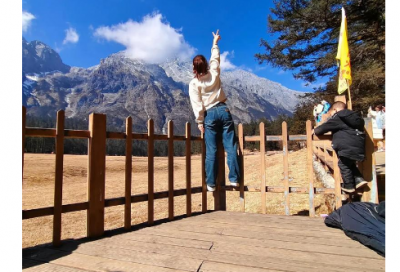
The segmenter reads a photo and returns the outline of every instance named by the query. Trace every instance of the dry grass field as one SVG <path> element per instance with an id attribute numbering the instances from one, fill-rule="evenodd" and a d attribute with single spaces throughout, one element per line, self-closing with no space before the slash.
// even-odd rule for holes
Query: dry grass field
<path id="1" fill-rule="evenodd" d="M 22 196 L 23 209 L 29 209 L 53 206 L 55 154 L 25 154 L 24 174 Z M 64 155 L 63 204 L 82 202 L 87 201 L 87 155 Z M 52 236 L 52 215 L 33 219 L 23 220 L 22 224 L 23 232 L 23 248 L 51 242 Z M 108 156 L 106 160 L 106 198 L 124 197 L 124 166 L 125 162 L 123 156 Z M 308 187 L 306 161 L 306 149 L 289 153 L 289 172 L 290 186 Z M 62 214 L 62 239 L 80 238 L 86 236 L 86 211 Z M 147 157 L 133 157 L 132 164 L 132 194 L 140 194 L 147 193 Z M 282 154 L 266 156 L 266 174 L 268 186 L 283 186 L 283 159 Z M 260 185 L 260 154 L 256 152 L 245 152 L 245 185 Z M 155 192 L 168 190 L 167 158 L 158 156 L 155 160 Z M 122 228 L 124 218 L 122 205 L 105 209 L 105 230 Z M 267 214 L 284 214 L 283 193 L 267 193 Z M 290 214 L 301 214 L 308 210 L 308 194 L 290 194 Z M 175 189 L 185 188 L 185 157 L 174 157 Z M 260 193 L 254 192 L 245 192 L 246 212 L 257 213 L 261 212 L 261 198 Z M 132 207 L 132 226 L 147 221 L 147 203 L 134 203 Z M 192 186 L 201 186 L 201 157 L 196 155 L 192 157 Z M 316 214 L 328 213 L 331 211 L 330 202 L 330 197 L 322 195 L 315 195 Z M 155 220 L 168 218 L 167 199 L 155 200 Z M 239 192 L 231 192 L 227 191 L 227 211 L 240 211 Z M 185 215 L 185 196 L 175 197 L 175 215 Z M 192 199 L 192 212 L 201 212 L 201 194 L 193 194 Z M 213 200 L 212 193 L 208 193 L 208 209 L 213 210 Z M 315 187 L 323 187 L 321 183 L 315 180 Z"/>

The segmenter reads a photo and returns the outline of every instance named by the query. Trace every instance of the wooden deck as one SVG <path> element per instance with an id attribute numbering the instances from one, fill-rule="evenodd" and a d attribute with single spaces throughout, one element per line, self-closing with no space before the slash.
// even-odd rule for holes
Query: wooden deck
<path id="1" fill-rule="evenodd" d="M 385 259 L 359 243 L 350 239 L 340 230 L 328 228 L 324 224 L 322 219 L 296 216 L 280 216 L 219 211 L 195 216 L 132 231 L 113 234 L 98 240 L 65 241 L 61 247 L 45 246 L 23 250 L 23 271 L 57 271 L 61 272 L 108 271 L 243 271 L 250 272 L 269 271 L 385 271 Z"/>

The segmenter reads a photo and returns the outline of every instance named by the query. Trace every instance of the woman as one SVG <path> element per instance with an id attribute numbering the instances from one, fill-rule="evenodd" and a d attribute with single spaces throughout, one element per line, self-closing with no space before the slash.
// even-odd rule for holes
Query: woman
<path id="1" fill-rule="evenodd" d="M 206 154 L 205 164 L 207 189 L 210 191 L 215 191 L 216 181 L 218 168 L 217 153 L 217 140 L 222 138 L 224 148 L 227 153 L 227 161 L 229 169 L 229 181 L 232 186 L 238 186 L 239 178 L 239 168 L 237 152 L 237 144 L 233 120 L 229 110 L 225 103 L 227 99 L 221 85 L 220 74 L 220 54 L 218 46 L 219 37 L 219 29 L 216 33 L 212 33 L 214 37 L 211 52 L 210 64 L 208 65 L 207 61 L 203 55 L 197 55 L 193 60 L 193 72 L 195 76 L 191 81 L 189 85 L 189 92 L 191 103 L 199 130 L 205 134 Z"/>

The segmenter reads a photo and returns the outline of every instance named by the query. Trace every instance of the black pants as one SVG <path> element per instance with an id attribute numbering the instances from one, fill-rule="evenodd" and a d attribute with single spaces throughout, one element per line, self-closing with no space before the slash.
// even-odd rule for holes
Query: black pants
<path id="1" fill-rule="evenodd" d="M 351 188 L 355 188 L 355 178 L 360 177 L 362 177 L 362 175 L 358 169 L 355 161 L 345 157 L 340 156 L 339 159 L 338 166 L 339 166 L 344 185 L 344 188 L 350 189 Z"/>

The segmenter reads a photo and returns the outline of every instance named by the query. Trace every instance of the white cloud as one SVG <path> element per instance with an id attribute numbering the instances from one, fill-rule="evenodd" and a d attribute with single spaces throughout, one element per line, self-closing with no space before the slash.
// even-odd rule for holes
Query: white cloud
<path id="1" fill-rule="evenodd" d="M 26 11 L 22 11 L 22 31 L 25 32 L 26 32 L 29 27 L 30 27 L 31 23 L 32 20 L 35 19 L 35 16 L 32 14 Z"/>
<path id="2" fill-rule="evenodd" d="M 180 29 L 176 29 L 170 26 L 169 22 L 163 22 L 162 14 L 154 13 L 154 14 L 143 17 L 142 21 L 138 22 L 130 20 L 126 22 L 111 26 L 103 26 L 96 29 L 94 33 L 95 36 L 106 39 L 108 41 L 113 41 L 123 45 L 126 47 L 126 55 L 131 58 L 138 59 L 151 63 L 159 63 L 169 58 L 177 57 L 183 60 L 191 58 L 194 54 L 196 50 L 185 41 Z"/>
<path id="3" fill-rule="evenodd" d="M 228 60 L 228 56 L 230 53 L 233 58 L 234 52 L 235 51 L 230 52 L 226 51 L 220 55 L 220 64 L 221 70 L 232 70 L 236 68 L 236 66 L 229 61 L 231 60 Z"/>
<path id="4" fill-rule="evenodd" d="M 72 43 L 77 43 L 79 40 L 79 36 L 75 29 L 71 27 L 65 30 L 66 34 L 66 36 L 63 42 L 63 44 Z"/>

